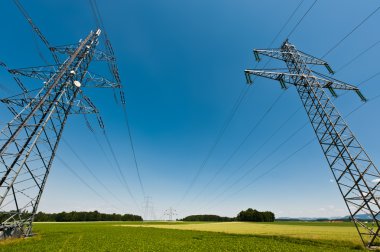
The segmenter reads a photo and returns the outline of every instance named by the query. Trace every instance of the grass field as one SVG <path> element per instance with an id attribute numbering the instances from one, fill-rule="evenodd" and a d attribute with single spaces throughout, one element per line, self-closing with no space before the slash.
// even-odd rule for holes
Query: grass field
<path id="1" fill-rule="evenodd" d="M 354 251 L 363 250 L 355 229 L 350 223 L 304 223 L 300 222 L 252 223 L 163 223 L 153 222 L 149 223 L 135 222 L 100 222 L 95 223 L 35 223 L 34 230 L 36 234 L 33 238 L 0 241 L 0 251 L 182 251 L 294 251 Z"/>

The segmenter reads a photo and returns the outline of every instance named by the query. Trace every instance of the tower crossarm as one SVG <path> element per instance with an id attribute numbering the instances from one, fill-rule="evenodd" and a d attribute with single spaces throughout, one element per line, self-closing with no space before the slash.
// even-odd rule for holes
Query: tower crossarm
<path id="1" fill-rule="evenodd" d="M 279 49 L 254 49 L 254 54 L 257 61 L 261 60 L 259 55 L 262 55 L 270 57 L 275 59 L 282 60 L 287 57 L 291 55 L 293 52 L 284 52 L 283 50 Z M 319 65 L 323 65 L 330 69 L 332 73 L 333 73 L 327 62 L 323 60 L 310 55 L 302 52 L 298 50 L 298 56 L 302 58 L 303 61 L 307 64 Z"/>
<path id="2" fill-rule="evenodd" d="M 59 67 L 58 65 L 51 65 L 49 66 L 44 66 L 32 67 L 16 69 L 12 69 L 8 70 L 8 72 L 14 75 L 19 75 L 25 77 L 33 78 L 38 79 L 44 81 L 48 81 L 57 71 Z"/>
<path id="3" fill-rule="evenodd" d="M 254 70 L 249 69 L 245 71 L 246 78 L 249 85 L 253 83 L 251 75 L 254 75 L 270 79 L 276 80 L 280 82 L 282 88 L 286 88 L 285 83 L 290 84 L 295 86 L 304 85 L 306 84 L 311 86 L 324 88 L 329 90 L 333 96 L 337 96 L 334 90 L 336 89 L 341 90 L 348 90 L 355 91 L 364 102 L 367 99 L 362 95 L 360 91 L 357 87 L 335 79 L 329 77 L 318 73 L 321 77 L 312 74 L 296 73 L 278 72 L 256 69 L 258 70 Z"/>
<path id="4" fill-rule="evenodd" d="M 78 42 L 77 44 L 73 44 L 60 46 L 50 47 L 50 49 L 52 52 L 56 52 L 62 54 L 70 55 L 74 53 L 78 45 Z M 115 57 L 102 51 L 98 49 L 95 49 L 94 52 L 94 60 L 101 61 L 105 61 L 114 62 L 116 61 Z"/>
<path id="5" fill-rule="evenodd" d="M 114 82 L 104 77 L 97 74 L 91 73 L 92 72 L 87 72 L 83 82 L 83 87 L 90 88 L 121 88 L 121 87 L 120 83 Z"/>
<path id="6" fill-rule="evenodd" d="M 80 92 L 79 97 L 76 99 L 72 101 L 72 110 L 71 108 L 70 114 L 98 114 L 99 112 L 95 105 L 92 102 L 88 97 L 83 94 L 83 92 Z M 67 99 L 67 103 L 70 103 L 71 101 Z"/>
<path id="7" fill-rule="evenodd" d="M 28 92 L 28 91 L 22 82 L 18 77 L 13 74 L 12 75 L 14 80 L 18 85 L 23 92 Z M 10 70 L 6 64 L 4 62 L 0 61 L 0 66 L 4 68 L 5 70 L 9 72 Z"/>

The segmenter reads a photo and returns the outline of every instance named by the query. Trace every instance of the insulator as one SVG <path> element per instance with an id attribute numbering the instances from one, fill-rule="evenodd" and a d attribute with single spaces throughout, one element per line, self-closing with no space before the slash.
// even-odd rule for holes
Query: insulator
<path id="1" fill-rule="evenodd" d="M 337 95 L 335 91 L 332 87 L 328 87 L 328 89 L 332 95 L 333 97 L 337 97 Z"/>
<path id="2" fill-rule="evenodd" d="M 367 97 L 366 99 L 365 97 L 361 92 L 360 90 L 355 90 L 355 91 L 362 101 L 365 102 L 367 101 Z"/>
<path id="3" fill-rule="evenodd" d="M 115 103 L 118 104 L 118 101 L 117 96 L 114 88 L 113 90 L 113 95 Z"/>
<path id="4" fill-rule="evenodd" d="M 330 74 L 334 74 L 335 73 L 330 66 L 326 63 L 324 65 L 329 72 Z"/>
<path id="5" fill-rule="evenodd" d="M 86 125 L 91 132 L 95 132 L 94 131 L 86 116 L 87 115 L 83 114 L 84 116 L 84 120 L 85 118 Z"/>
<path id="6" fill-rule="evenodd" d="M 246 81 L 247 84 L 252 84 L 253 82 L 251 79 L 250 73 L 246 71 L 245 73 Z"/>
<path id="7" fill-rule="evenodd" d="M 121 101 L 122 104 L 126 104 L 125 99 L 124 92 L 122 91 L 120 91 L 120 95 Z"/>
<path id="8" fill-rule="evenodd" d="M 10 100 L 9 102 L 9 99 L 5 98 L 4 99 L 0 99 L 1 104 L 2 103 L 9 104 Z"/>
<path id="9" fill-rule="evenodd" d="M 254 55 L 257 62 L 261 61 L 260 60 L 260 57 L 258 52 L 255 50 L 254 51 Z"/>
<path id="10" fill-rule="evenodd" d="M 97 113 L 97 117 L 100 128 L 103 129 L 105 128 L 104 125 L 103 121 L 100 115 L 98 114 Z"/>
<path id="11" fill-rule="evenodd" d="M 28 91 L 20 80 L 21 79 L 19 79 L 16 77 L 14 77 L 14 79 L 18 85 L 22 90 L 23 92 L 27 93 Z"/>
<path id="12" fill-rule="evenodd" d="M 287 89 L 287 87 L 283 78 L 281 76 L 278 80 L 280 83 L 282 89 Z"/>

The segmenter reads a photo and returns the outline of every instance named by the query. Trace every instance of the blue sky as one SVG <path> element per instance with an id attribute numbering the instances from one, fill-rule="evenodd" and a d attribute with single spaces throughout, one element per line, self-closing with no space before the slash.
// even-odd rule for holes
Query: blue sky
<path id="1" fill-rule="evenodd" d="M 125 89 L 129 117 L 142 179 L 147 195 L 151 196 L 157 218 L 162 216 L 164 210 L 174 206 L 180 217 L 191 214 L 210 213 L 231 216 L 248 207 L 274 211 L 277 216 L 336 216 L 347 215 L 347 211 L 320 147 L 316 140 L 272 171 L 273 166 L 313 139 L 314 133 L 309 123 L 284 145 L 273 153 L 279 145 L 308 121 L 295 89 L 281 90 L 277 82 L 261 79 L 255 81 L 200 175 L 184 200 L 183 196 L 214 142 L 236 99 L 246 86 L 243 71 L 256 65 L 252 52 L 252 48 L 266 48 L 300 1 L 229 1 L 199 0 L 189 1 L 169 0 L 147 1 L 97 0 L 104 23 L 114 48 Z M 93 136 L 86 127 L 82 117 L 74 116 L 70 118 L 63 136 L 83 160 L 123 204 L 110 195 L 86 170 L 63 142 L 57 152 L 88 184 L 108 201 L 103 201 L 56 159 L 39 208 L 48 212 L 96 209 L 103 212 L 128 212 L 141 214 L 144 197 L 140 189 L 121 107 L 114 102 L 112 93 L 107 90 L 89 90 L 88 94 L 100 110 L 110 139 L 127 180 L 140 207 L 136 207 L 118 178 L 115 164 L 110 165 Z M 319 57 L 324 54 L 379 5 L 376 1 L 361 2 L 319 0 L 289 39 L 302 51 Z M 36 0 L 22 3 L 51 44 L 58 45 L 76 42 L 96 28 L 88 1 L 58 1 Z M 0 59 L 13 68 L 42 65 L 42 61 L 37 52 L 33 32 L 11 1 L 2 1 L 0 5 L 2 29 Z M 378 32 L 380 13 L 376 13 L 325 58 L 333 68 L 338 69 L 380 39 Z M 352 130 L 377 165 L 380 159 L 378 100 L 371 100 L 346 119 Z M 337 73 L 335 77 L 356 86 L 379 71 L 380 44 Z M 271 111 L 253 132 L 237 154 L 206 189 L 201 191 L 267 110 L 279 96 L 281 96 Z M 348 94 L 333 100 L 343 116 L 362 104 L 355 94 Z M 296 23 L 314 1 L 305 0 L 294 17 L 275 42 L 273 47 L 279 47 Z M 370 98 L 380 94 L 379 75 L 361 86 L 364 95 Z M 4 71 L 0 71 L 1 83 L 16 92 L 15 84 Z M 214 199 L 246 171 L 255 166 L 255 169 L 218 198 Z M 284 121 L 294 114 L 287 124 L 263 147 L 259 149 Z M 97 128 L 97 135 L 106 150 L 108 159 L 113 160 L 101 132 Z M 38 40 L 37 45 L 48 59 L 49 53 Z M 255 151 L 255 155 L 243 168 L 237 169 Z M 249 183 L 253 184 L 238 193 L 234 193 Z M 232 174 L 227 184 L 221 184 Z M 35 81 L 31 85 L 41 85 Z"/>

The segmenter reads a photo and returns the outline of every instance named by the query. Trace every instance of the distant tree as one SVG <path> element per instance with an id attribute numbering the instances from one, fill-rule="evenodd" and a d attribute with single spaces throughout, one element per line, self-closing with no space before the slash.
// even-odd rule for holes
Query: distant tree
<path id="1" fill-rule="evenodd" d="M 248 209 L 239 213 L 236 218 L 238 221 L 242 221 L 261 222 L 274 222 L 275 218 L 275 217 L 274 213 L 270 212 L 271 211 L 260 212 L 254 209 L 250 208 L 248 208 Z"/>
<path id="2" fill-rule="evenodd" d="M 143 221 L 142 217 L 137 215 L 127 214 L 122 215 L 120 214 L 114 214 L 116 213 L 111 214 L 99 213 L 98 211 L 88 212 L 79 212 L 73 211 L 68 213 L 67 212 L 55 213 L 51 214 L 39 212 L 34 216 L 34 221 L 39 222 L 65 222 L 88 221 Z"/>
<path id="3" fill-rule="evenodd" d="M 190 215 L 192 216 L 188 216 L 182 219 L 182 221 L 206 221 L 219 222 L 223 222 L 234 221 L 235 219 L 236 218 L 222 217 L 221 217 L 217 215 Z"/>

